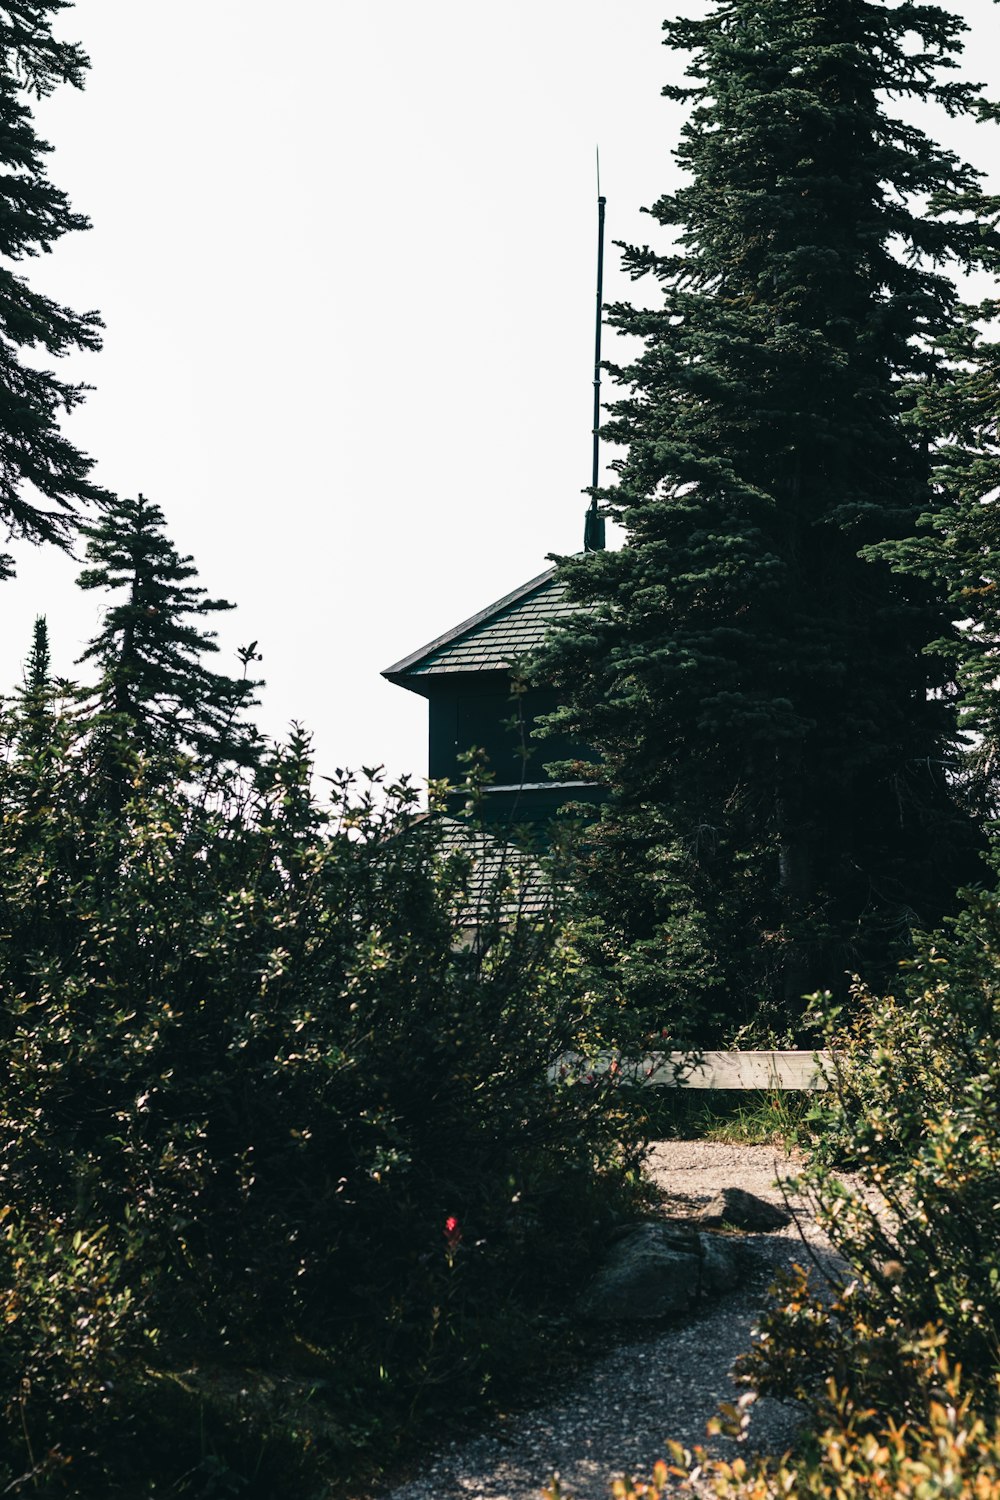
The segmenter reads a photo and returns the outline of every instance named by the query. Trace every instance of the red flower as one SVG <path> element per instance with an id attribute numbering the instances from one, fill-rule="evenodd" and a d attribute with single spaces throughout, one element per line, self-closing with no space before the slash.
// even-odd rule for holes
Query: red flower
<path id="1" fill-rule="evenodd" d="M 446 1255 L 449 1265 L 453 1264 L 462 1235 L 457 1219 L 453 1215 L 445 1219 L 444 1234 L 446 1245 Z"/>

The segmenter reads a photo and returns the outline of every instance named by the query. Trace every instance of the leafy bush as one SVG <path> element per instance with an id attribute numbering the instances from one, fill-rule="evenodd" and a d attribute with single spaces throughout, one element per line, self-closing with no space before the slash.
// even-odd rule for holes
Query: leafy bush
<path id="1" fill-rule="evenodd" d="M 970 1392 L 962 1390 L 961 1375 L 941 1354 L 927 1367 L 928 1383 L 921 1413 L 911 1421 L 886 1420 L 873 1426 L 871 1412 L 860 1410 L 830 1381 L 824 1405 L 829 1424 L 821 1427 L 805 1457 L 749 1462 L 742 1457 L 726 1460 L 709 1457 L 705 1450 L 685 1451 L 677 1444 L 669 1444 L 670 1461 L 659 1461 L 649 1479 L 620 1478 L 611 1485 L 613 1500 L 663 1500 L 677 1492 L 678 1483 L 701 1494 L 713 1493 L 721 1500 L 784 1500 L 788 1497 L 813 1496 L 820 1500 L 852 1500 L 856 1497 L 883 1496 L 899 1500 L 926 1500 L 947 1495 L 955 1500 L 995 1500 L 1000 1494 L 1000 1419 L 978 1415 Z M 709 1426 L 738 1438 L 747 1414 L 730 1408 L 727 1415 Z M 549 1500 L 573 1500 L 557 1479 L 541 1492 Z"/>
<path id="2" fill-rule="evenodd" d="M 1000 1009 L 1000 899 L 995 893 L 967 892 L 965 906 L 945 933 L 922 941 L 915 959 L 900 965 L 900 981 L 896 994 L 874 997 L 862 989 L 856 991 L 857 1007 L 845 1023 L 836 1011 L 826 1013 L 827 1042 L 837 1050 L 836 1111 L 823 1115 L 815 1147 L 825 1161 L 849 1166 L 866 1160 L 895 1169 L 905 1163 L 924 1137 L 927 1118 L 941 1119 L 958 1109 L 967 1120 L 980 1119 L 986 1134 L 996 1137 L 997 1129 L 988 1086 L 1000 1065 L 1000 1037 L 996 1032 Z"/>
<path id="3" fill-rule="evenodd" d="M 848 1271 L 814 1288 L 799 1271 L 781 1282 L 778 1299 L 762 1322 L 762 1337 L 743 1366 L 747 1378 L 761 1390 L 811 1400 L 830 1377 L 857 1402 L 900 1417 L 923 1398 L 913 1359 L 929 1324 L 947 1329 L 949 1356 L 961 1364 L 977 1400 L 991 1413 L 996 1399 L 995 1373 L 1000 1367 L 1000 995 L 997 960 L 1000 943 L 1000 902 L 993 896 L 975 895 L 947 934 L 930 943 L 902 974 L 898 995 L 877 997 L 861 991 L 849 1026 L 832 1017 L 829 1044 L 839 1060 L 834 1090 L 816 1120 L 817 1158 L 801 1184 Z M 857 1169 L 858 1186 L 848 1186 L 830 1167 L 836 1159 Z"/>
<path id="4" fill-rule="evenodd" d="M 828 1044 L 836 1059 L 834 1087 L 813 1109 L 813 1160 L 799 1183 L 842 1261 L 841 1268 L 796 1266 L 779 1277 L 752 1348 L 736 1367 L 749 1389 L 737 1407 L 724 1407 L 713 1428 L 737 1439 L 744 1435 L 750 1407 L 758 1394 L 798 1399 L 810 1413 L 798 1454 L 752 1463 L 683 1452 L 676 1444 L 648 1479 L 616 1481 L 612 1493 L 621 1500 L 659 1500 L 680 1481 L 728 1500 L 770 1500 L 799 1494 L 841 1500 L 870 1495 L 928 1500 L 943 1495 L 979 1500 L 1000 1496 L 1000 897 L 974 892 L 946 933 L 923 943 L 916 959 L 902 968 L 897 994 L 879 997 L 859 988 L 848 1021 L 825 1002 Z M 557 1481 L 545 1493 L 553 1500 L 570 1500 Z M 853 1179 L 833 1169 L 852 1167 Z"/>
<path id="5" fill-rule="evenodd" d="M 9 1493 L 63 1478 L 68 1467 L 87 1466 L 94 1457 L 94 1438 L 112 1408 L 116 1384 L 153 1346 L 154 1336 L 136 1306 L 120 1256 L 107 1249 L 105 1233 L 70 1232 L 49 1226 L 28 1226 L 17 1221 L 9 1204 L 0 1210 L 0 1320 L 5 1334 L 0 1345 L 0 1405 L 7 1424 L 3 1472 Z"/>
<path id="6" fill-rule="evenodd" d="M 364 1443 L 375 1426 L 462 1384 L 472 1395 L 514 1358 L 527 1320 L 584 1267 L 594 1235 L 613 1208 L 633 1146 L 611 1079 L 549 1076 L 556 1056 L 594 1046 L 599 1009 L 569 921 L 553 908 L 523 912 L 510 865 L 487 895 L 461 846 L 444 843 L 441 821 L 418 817 L 414 790 L 337 776 L 325 804 L 316 798 L 304 736 L 268 757 L 252 783 L 197 779 L 191 765 L 136 762 L 130 802 L 108 814 L 94 795 L 86 742 L 64 723 L 27 761 L 15 742 L 0 778 L 0 1193 L 71 1302 L 74 1257 L 97 1245 L 114 1271 L 102 1319 L 119 1321 L 122 1350 L 136 1350 L 159 1371 L 247 1366 L 302 1374 L 340 1416 L 341 1445 Z M 11 1385 L 0 1455 L 12 1479 L 25 1468 L 25 1445 L 61 1440 L 54 1383 L 26 1413 Z M 90 1359 L 82 1327 L 60 1355 L 84 1402 L 97 1399 L 81 1373 Z M 24 1297 L 24 1269 L 13 1288 L 28 1344 L 43 1312 Z M 459 940 L 471 900 L 481 908 L 475 940 Z"/>

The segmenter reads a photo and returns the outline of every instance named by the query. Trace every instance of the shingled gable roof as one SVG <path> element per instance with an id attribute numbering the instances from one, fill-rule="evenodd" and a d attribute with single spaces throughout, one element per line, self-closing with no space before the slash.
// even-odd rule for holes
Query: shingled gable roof
<path id="1" fill-rule="evenodd" d="M 548 625 L 573 614 L 577 608 L 566 599 L 566 586 L 552 567 L 440 637 L 383 671 L 382 675 L 389 680 L 406 686 L 408 678 L 469 672 L 503 670 L 541 645 Z"/>

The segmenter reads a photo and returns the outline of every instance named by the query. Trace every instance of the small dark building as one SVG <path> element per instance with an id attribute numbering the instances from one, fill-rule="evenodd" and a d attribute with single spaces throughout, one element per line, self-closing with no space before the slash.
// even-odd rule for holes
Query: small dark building
<path id="1" fill-rule="evenodd" d="M 456 787 L 464 777 L 461 754 L 475 747 L 485 752 L 493 779 L 484 797 L 486 819 L 517 824 L 543 825 L 567 801 L 597 801 L 597 789 L 581 779 L 558 780 L 549 775 L 545 766 L 561 760 L 593 758 L 568 738 L 535 738 L 532 732 L 538 719 L 559 706 L 555 691 L 542 685 L 515 691 L 517 665 L 540 646 L 547 626 L 573 613 L 553 567 L 382 672 L 388 680 L 427 698 L 429 706 L 429 777 Z M 456 793 L 451 805 L 456 811 L 465 799 Z"/>

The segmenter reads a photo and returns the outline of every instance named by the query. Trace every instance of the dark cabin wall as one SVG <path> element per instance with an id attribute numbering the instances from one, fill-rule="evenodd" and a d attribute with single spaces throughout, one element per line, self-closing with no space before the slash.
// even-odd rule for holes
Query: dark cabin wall
<path id="1" fill-rule="evenodd" d="M 549 763 L 596 760 L 588 750 L 563 736 L 542 739 L 534 737 L 535 722 L 558 709 L 557 694 L 550 688 L 535 686 L 519 697 L 512 694 L 510 661 L 529 659 L 549 626 L 575 613 L 553 568 L 385 671 L 387 679 L 427 699 L 429 711 L 428 774 L 432 780 L 451 786 L 460 785 L 468 767 L 459 758 L 474 746 L 483 751 L 491 777 L 477 811 L 477 817 L 525 826 L 525 832 L 544 845 L 550 821 L 566 803 L 599 803 L 604 791 L 590 784 L 580 785 L 578 770 L 570 767 L 551 780 L 544 768 Z M 466 798 L 457 792 L 446 800 L 450 812 L 462 811 Z"/>
<path id="2" fill-rule="evenodd" d="M 476 746 L 485 752 L 495 786 L 548 781 L 544 766 L 549 762 L 572 758 L 592 760 L 592 756 L 565 736 L 540 739 L 531 734 L 538 719 L 554 711 L 559 704 L 554 689 L 534 687 L 518 696 L 512 694 L 509 674 L 477 672 L 421 683 L 429 702 L 429 776 L 455 784 L 463 775 L 460 754 Z"/>

